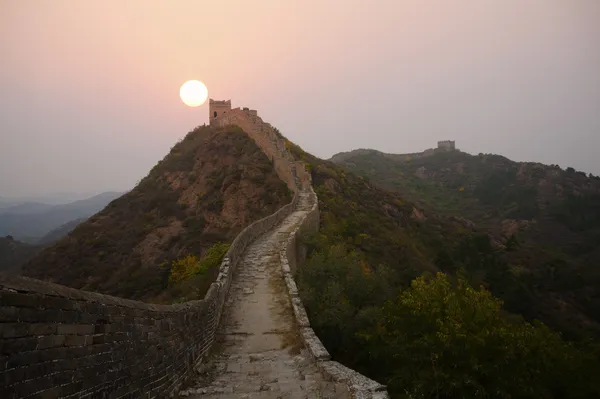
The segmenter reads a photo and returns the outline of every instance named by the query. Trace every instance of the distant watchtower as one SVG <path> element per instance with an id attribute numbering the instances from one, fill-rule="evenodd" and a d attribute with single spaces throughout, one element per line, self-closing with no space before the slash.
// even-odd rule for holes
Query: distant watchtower
<path id="1" fill-rule="evenodd" d="M 216 118 L 229 111 L 231 111 L 231 100 L 221 101 L 209 99 L 209 121 L 211 125 Z"/>
<path id="2" fill-rule="evenodd" d="M 449 151 L 454 151 L 455 149 L 455 141 L 446 140 L 444 141 L 438 141 L 438 150 Z"/>

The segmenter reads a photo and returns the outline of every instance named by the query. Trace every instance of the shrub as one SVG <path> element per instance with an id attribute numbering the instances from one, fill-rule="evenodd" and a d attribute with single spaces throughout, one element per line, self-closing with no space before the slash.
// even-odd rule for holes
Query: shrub
<path id="1" fill-rule="evenodd" d="M 562 340 L 560 336 L 539 322 L 532 324 L 517 319 L 510 322 L 501 310 L 502 303 L 483 288 L 475 289 L 461 279 L 455 285 L 442 272 L 431 278 L 420 277 L 413 281 L 410 288 L 402 292 L 395 301 L 388 303 L 383 310 L 383 315 L 377 329 L 378 345 L 383 346 L 387 365 L 392 371 L 386 379 L 392 391 L 407 393 L 409 397 L 493 397 L 506 398 L 599 397 L 600 387 L 591 372 L 599 365 L 595 359 Z"/>
<path id="2" fill-rule="evenodd" d="M 204 256 L 200 259 L 194 255 L 188 255 L 172 262 L 168 283 L 171 285 L 177 284 L 195 275 L 208 273 L 207 272 L 211 269 L 219 266 L 230 245 L 218 242 L 206 250 Z"/>

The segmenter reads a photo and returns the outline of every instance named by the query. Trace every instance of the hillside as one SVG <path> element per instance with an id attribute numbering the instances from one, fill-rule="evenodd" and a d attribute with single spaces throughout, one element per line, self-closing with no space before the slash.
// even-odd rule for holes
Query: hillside
<path id="1" fill-rule="evenodd" d="M 86 218 L 94 214 L 102 209 L 113 200 L 124 194 L 116 192 L 105 192 L 84 200 L 75 201 L 67 204 L 57 205 L 51 205 L 39 203 L 23 203 L 10 206 L 0 209 L 0 235 L 11 235 L 17 239 L 33 243 L 46 234 L 64 224 L 72 221 L 76 219 Z"/>
<path id="2" fill-rule="evenodd" d="M 17 273 L 20 266 L 34 255 L 39 249 L 39 247 L 14 240 L 14 238 L 10 236 L 0 237 L 0 272 Z"/>
<path id="3" fill-rule="evenodd" d="M 497 155 L 482 154 L 475 156 L 459 151 L 437 153 L 431 156 L 406 160 L 400 157 L 371 150 L 363 150 L 332 157 L 336 162 L 384 187 L 394 191 L 436 213 L 462 218 L 487 232 L 491 237 L 489 248 L 483 250 L 498 263 L 495 267 L 487 261 L 465 265 L 475 280 L 485 282 L 497 296 L 503 299 L 510 310 L 520 313 L 531 319 L 536 318 L 576 339 L 600 335 L 600 230 L 600 179 L 571 169 L 563 170 L 558 167 L 532 163 L 518 163 Z M 444 262 L 450 262 L 461 250 L 454 250 L 443 254 Z M 505 276 L 498 275 L 499 266 L 506 270 Z"/>
<path id="4" fill-rule="evenodd" d="M 66 237 L 45 249 L 23 267 L 25 275 L 52 281 L 73 287 L 124 297 L 149 301 L 168 302 L 190 294 L 187 290 L 194 289 L 193 297 L 201 296 L 212 280 L 215 267 L 199 279 L 192 288 L 169 285 L 170 266 L 175 261 L 203 257 L 212 246 L 220 242 L 229 243 L 248 224 L 273 212 L 291 201 L 291 195 L 285 184 L 277 177 L 269 160 L 253 141 L 238 128 L 215 129 L 210 127 L 198 127 L 174 147 L 133 190 L 110 203 L 106 208 L 78 226 Z"/>
<path id="5" fill-rule="evenodd" d="M 79 218 L 66 223 L 51 231 L 39 239 L 37 242 L 38 245 L 47 245 L 53 243 L 63 237 L 69 234 L 73 230 L 80 224 L 84 222 L 87 218 Z"/>
<path id="6" fill-rule="evenodd" d="M 335 359 L 387 385 L 392 397 L 484 397 L 563 398 L 596 397 L 600 392 L 595 370 L 600 367 L 598 347 L 588 342 L 571 343 L 535 319 L 541 319 L 574 336 L 596 336 L 596 324 L 584 313 L 572 316 L 568 308 L 545 308 L 555 299 L 547 292 L 529 292 L 521 270 L 505 260 L 514 248 L 500 245 L 485 226 L 479 226 L 464 218 L 434 210 L 423 203 L 411 202 L 408 196 L 385 189 L 364 176 L 359 176 L 343 166 L 316 158 L 289 142 L 293 154 L 308 163 L 321 211 L 321 228 L 319 234 L 303 237 L 308 249 L 306 262 L 297 271 L 298 288 L 314 329 Z M 577 270 L 562 270 L 559 277 L 567 284 L 583 287 Z M 562 324 L 563 319 L 573 321 L 574 327 Z M 536 308 L 540 296 L 545 300 Z M 495 297 L 485 287 L 490 288 Z"/>

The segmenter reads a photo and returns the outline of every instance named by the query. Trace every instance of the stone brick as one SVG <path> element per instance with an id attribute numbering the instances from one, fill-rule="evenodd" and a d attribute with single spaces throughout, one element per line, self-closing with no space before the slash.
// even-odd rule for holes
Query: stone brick
<path id="1" fill-rule="evenodd" d="M 35 324 L 30 324 L 28 325 L 29 329 L 29 335 L 37 336 L 44 335 L 48 335 L 55 334 L 57 330 L 57 324 L 47 324 L 33 323 Z"/>
<path id="2" fill-rule="evenodd" d="M 15 322 L 19 320 L 19 309 L 15 307 L 9 306 L 4 306 L 0 307 L 0 322 L 8 322 L 13 321 Z"/>
<path id="3" fill-rule="evenodd" d="M 83 381 L 76 381 L 65 385 L 61 387 L 62 391 L 61 394 L 65 396 L 71 395 L 80 392 L 81 389 L 83 385 Z"/>
<path id="4" fill-rule="evenodd" d="M 47 336 L 43 336 L 38 338 L 37 343 L 37 349 L 39 350 L 62 346 L 65 342 L 65 335 L 49 335 Z"/>
<path id="5" fill-rule="evenodd" d="M 86 337 L 90 337 L 89 336 L 81 335 L 68 335 L 64 336 L 64 345 L 67 346 L 82 346 L 86 345 Z M 89 340 L 90 342 L 91 344 L 91 340 Z"/>
<path id="6" fill-rule="evenodd" d="M 37 351 L 31 351 L 29 352 L 19 353 L 11 355 L 7 360 L 6 367 L 8 369 L 15 367 L 20 367 L 28 365 L 37 363 L 41 357 L 41 352 Z"/>
<path id="7" fill-rule="evenodd" d="M 21 367 L 22 368 L 13 368 L 9 370 L 4 371 L 0 373 L 0 386 L 8 386 L 23 381 L 25 376 L 25 368 Z"/>
<path id="8" fill-rule="evenodd" d="M 29 325 L 25 323 L 0 323 L 0 338 L 15 338 L 27 336 L 29 329 Z"/>
<path id="9" fill-rule="evenodd" d="M 57 387 L 54 387 L 37 393 L 33 396 L 30 398 L 41 399 L 53 399 L 61 396 L 62 390 L 60 386 Z"/>
<path id="10" fill-rule="evenodd" d="M 65 335 L 69 334 L 76 335 L 90 335 L 94 333 L 94 325 L 89 325 L 67 324 L 59 325 L 57 329 L 57 334 L 61 334 Z"/>
<path id="11" fill-rule="evenodd" d="M 31 351 L 36 349 L 37 343 L 37 339 L 32 337 L 25 337 L 23 338 L 14 338 L 4 339 L 0 340 L 0 353 L 7 355 L 15 354 L 15 353 Z"/>
<path id="12" fill-rule="evenodd" d="M 12 292 L 3 292 L 0 296 L 0 306 L 31 307 L 33 308 L 38 307 L 41 302 L 40 299 L 44 297 L 33 294 L 28 294 Z"/>

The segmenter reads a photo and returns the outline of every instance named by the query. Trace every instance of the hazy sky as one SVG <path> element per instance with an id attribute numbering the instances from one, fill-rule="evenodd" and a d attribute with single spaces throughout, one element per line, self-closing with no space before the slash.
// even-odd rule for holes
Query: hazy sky
<path id="1" fill-rule="evenodd" d="M 208 121 L 207 105 L 189 109 L 179 100 L 179 86 L 189 78 L 205 81 L 212 99 L 232 99 L 234 106 L 249 106 L 308 151 L 325 159 L 338 152 L 362 147 L 397 153 L 419 151 L 434 146 L 438 140 L 455 139 L 459 148 L 472 153 L 495 152 L 516 160 L 536 161 L 600 173 L 600 0 L 312 0 L 124 1 L 0 0 L 0 196 L 38 194 L 50 192 L 120 190 L 132 188 L 189 130 Z"/>

